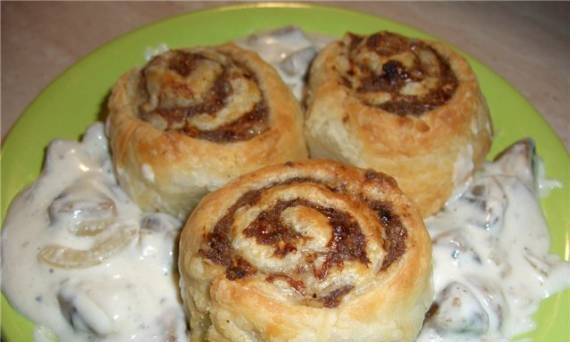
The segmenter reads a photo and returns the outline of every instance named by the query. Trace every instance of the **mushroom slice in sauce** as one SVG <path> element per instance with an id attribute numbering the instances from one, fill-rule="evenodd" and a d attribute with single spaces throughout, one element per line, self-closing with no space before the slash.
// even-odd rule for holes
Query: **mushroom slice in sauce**
<path id="1" fill-rule="evenodd" d="M 279 68 L 285 73 L 290 76 L 294 76 L 299 74 L 304 76 L 307 70 L 309 65 L 317 54 L 317 50 L 314 46 L 310 46 L 294 52 L 293 52 L 279 63 Z"/>
<path id="2" fill-rule="evenodd" d="M 72 233 L 79 236 L 93 236 L 103 231 L 111 223 L 115 220 L 117 213 L 115 202 L 100 189 L 97 183 L 89 177 L 81 178 L 69 187 L 64 190 L 60 195 L 55 198 L 48 208 L 51 226 L 63 225 Z"/>
<path id="3" fill-rule="evenodd" d="M 141 223 L 141 232 L 156 233 L 173 234 L 177 234 L 180 228 L 181 222 L 169 215 L 157 212 L 158 213 L 151 213 L 147 214 L 142 218 Z"/>
<path id="4" fill-rule="evenodd" d="M 509 176 L 518 178 L 521 181 L 530 189 L 535 190 L 536 188 L 537 169 L 538 165 L 535 144 L 532 139 L 523 139 L 513 144 L 498 155 L 495 159 L 493 163 L 497 171 L 492 173 L 497 173 L 503 176 Z"/>
<path id="5" fill-rule="evenodd" d="M 492 282 L 479 276 L 468 277 L 469 284 L 485 309 L 489 319 L 489 326 L 492 331 L 501 331 L 505 317 L 508 313 L 508 306 L 501 286 L 494 282 Z"/>
<path id="6" fill-rule="evenodd" d="M 75 330 L 90 335 L 97 335 L 99 336 L 106 335 L 112 332 L 113 324 L 111 317 L 88 296 L 70 286 L 64 285 L 58 294 L 57 298 L 61 312 L 64 317 Z"/>
<path id="7" fill-rule="evenodd" d="M 459 230 L 451 230 L 434 237 L 432 240 L 434 244 L 438 246 L 438 248 L 445 248 L 449 250 L 449 254 L 452 258 L 461 262 L 472 262 L 478 264 L 482 264 L 482 258 L 473 245 L 470 243 L 468 238 Z"/>
<path id="8" fill-rule="evenodd" d="M 489 328 L 489 318 L 481 303 L 469 288 L 463 284 L 458 282 L 452 282 L 441 291 L 437 296 L 435 304 L 435 312 L 429 319 L 428 324 L 432 325 L 440 334 L 458 334 L 481 335 L 487 332 Z"/>
<path id="9" fill-rule="evenodd" d="M 465 211 L 465 222 L 476 227 L 484 229 L 491 232 L 495 232 L 503 226 L 502 222 L 509 203 L 505 192 L 502 188 L 501 183 L 493 176 L 477 178 L 466 192 L 462 195 L 458 202 L 449 207 L 453 210 L 461 210 Z"/>

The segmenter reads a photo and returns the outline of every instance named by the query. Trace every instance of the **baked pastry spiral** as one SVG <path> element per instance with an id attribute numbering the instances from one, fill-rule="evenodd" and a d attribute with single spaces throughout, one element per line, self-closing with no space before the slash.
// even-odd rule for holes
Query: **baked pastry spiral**
<path id="1" fill-rule="evenodd" d="M 203 198 L 183 228 L 179 251 L 182 296 L 189 312 L 192 341 L 412 341 L 416 337 L 432 299 L 431 276 L 431 242 L 418 211 L 401 192 L 392 177 L 371 170 L 367 171 L 331 161 L 310 160 L 268 167 L 243 176 Z"/>
<path id="2" fill-rule="evenodd" d="M 483 161 L 491 145 L 492 128 L 487 105 L 478 85 L 476 77 L 467 62 L 458 54 L 443 44 L 408 38 L 389 32 L 381 32 L 366 36 L 347 34 L 342 40 L 331 43 L 318 55 L 311 68 L 307 101 L 306 136 L 312 158 L 328 158 L 340 160 L 360 167 L 376 169 L 394 176 L 402 190 L 416 202 L 424 216 L 434 213 L 442 207 L 454 188 L 467 180 Z"/>
<path id="3" fill-rule="evenodd" d="M 149 211 L 159 210 L 183 218 L 205 193 L 221 186 L 238 175 L 272 164 L 308 158 L 302 130 L 302 113 L 294 97 L 273 68 L 261 60 L 258 55 L 231 44 L 221 46 L 172 50 L 156 56 L 141 69 L 132 70 L 121 77 L 114 88 L 109 103 L 108 133 L 119 182 L 142 209 Z"/>

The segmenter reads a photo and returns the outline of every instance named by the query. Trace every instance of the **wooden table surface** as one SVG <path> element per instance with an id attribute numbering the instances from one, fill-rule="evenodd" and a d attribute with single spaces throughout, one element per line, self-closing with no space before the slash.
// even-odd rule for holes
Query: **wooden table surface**
<path id="1" fill-rule="evenodd" d="M 457 2 L 451 3 L 395 2 L 334 2 L 333 6 L 349 8 L 396 20 L 419 28 L 452 43 L 479 59 L 505 78 L 531 102 L 553 127 L 569 150 L 570 143 L 570 3 L 555 3 L 503 2 L 487 3 Z M 142 25 L 184 12 L 227 4 L 223 2 L 171 2 L 153 3 L 131 2 L 39 2 L 1 2 L 1 25 L 2 45 L 1 124 L 2 139 L 6 135 L 12 125 L 25 108 L 41 91 L 47 84 L 80 58 L 111 39 Z"/>

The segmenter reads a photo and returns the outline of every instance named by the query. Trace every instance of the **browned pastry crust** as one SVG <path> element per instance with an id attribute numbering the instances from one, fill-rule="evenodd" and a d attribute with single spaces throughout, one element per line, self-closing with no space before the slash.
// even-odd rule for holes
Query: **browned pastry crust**
<path id="1" fill-rule="evenodd" d="M 203 195 L 241 174 L 275 163 L 308 158 L 302 132 L 302 116 L 298 103 L 273 68 L 264 62 L 253 52 L 244 50 L 232 44 L 218 47 L 172 50 L 155 57 L 143 68 L 130 71 L 121 77 L 115 86 L 109 102 L 110 114 L 108 121 L 108 128 L 114 163 L 120 183 L 141 208 L 150 211 L 159 210 L 184 218 Z"/>
<path id="2" fill-rule="evenodd" d="M 186 223 L 181 236 L 179 252 L 182 297 L 189 312 L 192 341 L 412 341 L 416 337 L 432 299 L 431 274 L 431 242 L 418 211 L 401 192 L 392 177 L 370 170 L 364 170 L 331 161 L 311 160 L 268 167 L 243 176 L 203 198 Z"/>
<path id="3" fill-rule="evenodd" d="M 362 167 L 371 168 L 393 175 L 402 189 L 418 204 L 423 215 L 427 216 L 440 209 L 455 187 L 464 183 L 481 164 L 490 147 L 492 131 L 488 108 L 480 90 L 475 76 L 465 59 L 444 44 L 410 39 L 387 31 L 368 36 L 346 35 L 342 40 L 331 43 L 319 54 L 312 66 L 307 100 L 308 108 L 305 132 L 312 158 L 332 158 Z"/>

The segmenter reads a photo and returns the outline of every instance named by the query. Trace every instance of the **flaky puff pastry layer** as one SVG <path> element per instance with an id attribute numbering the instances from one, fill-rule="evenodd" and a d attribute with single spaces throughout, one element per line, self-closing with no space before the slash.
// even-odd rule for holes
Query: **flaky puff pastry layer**
<path id="1" fill-rule="evenodd" d="M 392 177 L 370 170 L 364 170 L 332 161 L 310 160 L 268 167 L 243 176 L 203 198 L 186 223 L 181 236 L 179 251 L 179 268 L 181 276 L 181 293 L 188 312 L 192 341 L 413 341 L 421 328 L 424 316 L 432 300 L 431 271 L 431 242 L 418 210 L 400 190 Z"/>
<path id="2" fill-rule="evenodd" d="M 308 93 L 305 132 L 312 158 L 331 158 L 361 167 L 372 168 L 394 176 L 405 193 L 415 201 L 424 216 L 432 214 L 441 208 L 456 186 L 463 184 L 482 163 L 491 145 L 492 129 L 488 108 L 473 72 L 464 58 L 443 44 L 412 39 L 388 32 L 381 32 L 368 36 L 346 35 L 343 39 L 332 43 L 322 50 L 312 65 Z"/>
<path id="3" fill-rule="evenodd" d="M 308 158 L 302 131 L 302 113 L 294 97 L 273 68 L 267 64 L 254 52 L 244 50 L 230 43 L 217 47 L 204 47 L 168 51 L 155 57 L 142 68 L 133 70 L 122 76 L 115 85 L 109 103 L 110 114 L 107 123 L 114 163 L 120 183 L 141 208 L 148 211 L 162 211 L 184 218 L 206 192 L 214 190 L 239 175 L 271 164 Z"/>

